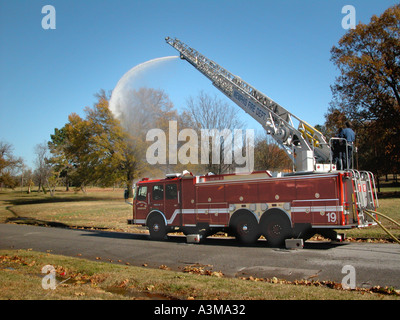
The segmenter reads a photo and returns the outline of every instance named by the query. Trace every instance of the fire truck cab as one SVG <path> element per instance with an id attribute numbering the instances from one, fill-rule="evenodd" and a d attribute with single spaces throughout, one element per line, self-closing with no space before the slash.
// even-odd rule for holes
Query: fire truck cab
<path id="1" fill-rule="evenodd" d="M 281 176 L 273 175 L 266 170 L 245 175 L 230 174 L 194 176 L 188 172 L 167 175 L 164 179 L 150 180 L 145 178 L 136 184 L 134 192 L 133 211 L 133 218 L 129 223 L 142 225 L 149 228 L 151 238 L 157 240 L 165 239 L 168 232 L 182 232 L 186 234 L 201 234 L 203 238 L 220 231 L 228 233 L 245 243 L 254 243 L 262 234 L 270 246 L 281 246 L 287 238 L 302 238 L 306 240 L 317 232 L 335 240 L 335 229 L 344 229 L 370 226 L 374 224 L 362 211 L 376 209 L 377 201 L 372 173 L 352 171 L 335 171 L 327 173 L 290 174 Z"/>

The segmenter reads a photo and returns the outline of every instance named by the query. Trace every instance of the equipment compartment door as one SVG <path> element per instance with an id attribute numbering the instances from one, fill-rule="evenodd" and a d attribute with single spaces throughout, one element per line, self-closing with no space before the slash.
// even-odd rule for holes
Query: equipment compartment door
<path id="1" fill-rule="evenodd" d="M 165 183 L 165 191 L 164 208 L 164 212 L 169 225 L 177 226 L 181 225 L 180 205 L 179 188 L 179 182 L 171 182 L 169 183 Z"/>

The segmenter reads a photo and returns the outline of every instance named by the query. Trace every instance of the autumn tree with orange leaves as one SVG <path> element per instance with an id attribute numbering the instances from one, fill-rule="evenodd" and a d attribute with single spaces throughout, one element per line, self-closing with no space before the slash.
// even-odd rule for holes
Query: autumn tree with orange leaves
<path id="1" fill-rule="evenodd" d="M 94 184 L 102 186 L 109 186 L 118 181 L 124 180 L 124 172 L 120 169 L 126 161 L 124 152 L 126 148 L 125 134 L 122 129 L 119 123 L 113 116 L 108 107 L 108 98 L 103 90 L 97 96 L 98 100 L 92 108 L 86 107 L 85 110 L 86 118 L 81 118 L 77 113 L 71 113 L 68 118 L 68 121 L 62 129 L 55 129 L 55 134 L 51 136 L 49 147 L 53 156 L 50 160 L 55 167 L 61 172 L 76 186 L 78 186 L 84 191 L 89 184 Z"/>

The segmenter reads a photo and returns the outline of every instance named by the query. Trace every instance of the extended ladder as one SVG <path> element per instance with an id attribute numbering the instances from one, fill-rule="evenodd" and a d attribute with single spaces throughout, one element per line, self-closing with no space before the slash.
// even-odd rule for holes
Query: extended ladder
<path id="1" fill-rule="evenodd" d="M 283 148 L 296 165 L 296 171 L 314 171 L 315 165 L 315 160 L 319 162 L 325 162 L 330 160 L 330 148 L 323 136 L 320 132 L 288 111 L 277 103 L 244 81 L 239 77 L 234 75 L 214 62 L 179 40 L 166 37 L 166 42 L 180 52 L 180 57 L 186 60 L 204 75 L 212 81 L 213 85 L 217 88 L 261 124 L 268 134 L 270 134 Z M 295 122 L 299 122 L 296 130 L 295 126 Z"/>

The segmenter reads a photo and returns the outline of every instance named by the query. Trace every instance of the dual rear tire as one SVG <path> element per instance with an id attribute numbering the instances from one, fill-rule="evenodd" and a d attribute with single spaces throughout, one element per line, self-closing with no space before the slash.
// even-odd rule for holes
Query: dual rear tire
<path id="1" fill-rule="evenodd" d="M 232 218 L 230 225 L 232 231 L 234 235 L 241 243 L 248 244 L 256 242 L 260 235 L 259 226 L 257 220 L 252 213 L 246 212 L 238 213 Z"/>
<path id="2" fill-rule="evenodd" d="M 284 213 L 277 211 L 273 211 L 264 215 L 259 223 L 253 214 L 249 212 L 244 212 L 236 213 L 231 222 L 231 228 L 236 238 L 242 243 L 249 244 L 256 242 L 258 238 L 262 235 L 266 238 L 268 245 L 274 247 L 279 247 L 284 245 L 286 239 L 292 237 L 292 229 L 290 221 Z"/>
<path id="3" fill-rule="evenodd" d="M 235 214 L 232 218 L 230 225 L 230 227 L 236 237 L 241 243 L 248 244 L 255 243 L 260 236 L 260 235 L 264 235 L 269 246 L 276 247 L 283 246 L 286 239 L 290 238 L 293 233 L 289 219 L 285 214 L 278 211 L 274 211 L 266 215 L 264 214 L 259 224 L 253 213 L 243 211 Z M 147 225 L 149 229 L 151 239 L 160 241 L 165 239 L 168 231 L 163 218 L 161 215 L 155 215 L 150 217 Z"/>
<path id="4" fill-rule="evenodd" d="M 276 247 L 280 247 L 285 245 L 285 239 L 291 238 L 293 234 L 290 221 L 286 215 L 282 213 L 278 212 L 273 212 L 260 221 L 260 227 L 264 236 L 267 240 L 269 246 Z"/>

